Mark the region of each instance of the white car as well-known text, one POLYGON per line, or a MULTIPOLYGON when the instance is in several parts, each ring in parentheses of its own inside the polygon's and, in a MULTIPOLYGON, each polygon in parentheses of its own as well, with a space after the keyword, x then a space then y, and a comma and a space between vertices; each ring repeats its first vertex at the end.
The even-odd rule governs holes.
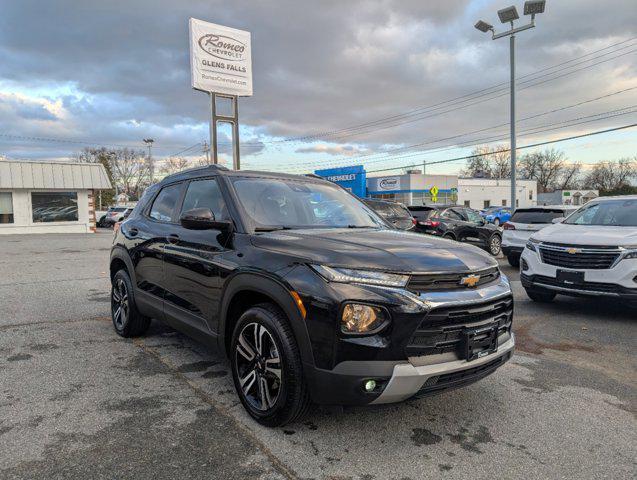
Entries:
POLYGON ((516 209, 513 215, 508 221, 503 224, 502 251, 511 266, 515 267, 519 267, 520 257, 526 244, 532 234, 550 225, 559 221, 576 211, 578 207, 567 206, 563 205, 555 206, 540 206, 516 209))
POLYGON ((602 297, 624 300, 637 308, 637 195, 613 197, 600 197, 588 203, 560 223, 549 226, 532 235, 522 254, 520 264, 521 282, 531 300, 545 302, 553 300, 556 294, 602 297))

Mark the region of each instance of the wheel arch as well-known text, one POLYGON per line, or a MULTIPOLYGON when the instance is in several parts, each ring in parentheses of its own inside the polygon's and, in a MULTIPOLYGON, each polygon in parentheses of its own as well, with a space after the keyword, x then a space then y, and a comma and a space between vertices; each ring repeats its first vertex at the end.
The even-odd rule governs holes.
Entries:
POLYGON ((281 280, 263 274, 250 272, 237 274, 229 280, 221 299, 218 329, 218 347, 221 353, 228 356, 230 341, 236 323, 243 312, 252 307, 261 303, 271 303, 281 310, 287 317, 294 334, 303 362, 314 364, 309 338, 305 322, 291 294, 292 289, 281 280))
POLYGON ((136 287, 135 273, 133 264, 127 251, 123 247, 117 246, 112 249, 110 259, 109 270, 111 282, 117 271, 123 268, 126 270, 131 280, 131 282, 134 288, 136 287))

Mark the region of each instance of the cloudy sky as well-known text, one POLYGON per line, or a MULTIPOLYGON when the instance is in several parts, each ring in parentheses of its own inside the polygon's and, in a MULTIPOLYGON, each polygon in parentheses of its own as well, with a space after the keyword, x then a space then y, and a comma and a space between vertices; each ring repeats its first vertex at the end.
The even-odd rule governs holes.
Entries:
MULTIPOLYGON (((508 39, 493 40, 472 27, 481 18, 502 30, 495 11, 509 4, 502 1, 344 0, 126 1, 55 1, 3 0, 0 4, 0 155, 18 159, 68 158, 85 145, 142 147, 141 138, 155 138, 155 156, 170 156, 190 147, 182 156, 201 156, 200 143, 207 139, 207 96, 189 86, 188 18, 192 17, 252 32, 254 96, 240 99, 242 162, 248 168, 305 172, 320 168, 364 163, 370 171, 461 157, 477 144, 506 142, 508 127, 508 39)), ((537 27, 517 35, 519 146, 637 123, 637 7, 634 0, 547 0, 546 12, 537 18, 537 27)), ((637 127, 557 144, 572 161, 593 162, 637 155, 637 127)), ((462 161, 431 166, 429 172, 454 172, 463 167, 462 161)), ((515 2, 521 14, 523 1, 515 2)))

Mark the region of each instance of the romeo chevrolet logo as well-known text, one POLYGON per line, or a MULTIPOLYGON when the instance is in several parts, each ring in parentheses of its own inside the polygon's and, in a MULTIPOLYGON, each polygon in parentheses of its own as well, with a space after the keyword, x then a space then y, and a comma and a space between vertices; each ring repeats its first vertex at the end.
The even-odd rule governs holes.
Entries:
POLYGON ((462 285, 469 287, 469 288, 474 287, 477 285, 480 279, 480 275, 479 275, 472 274, 465 277, 461 278, 460 283, 462 285))
POLYGON ((571 248, 573 247, 566 249, 567 253, 571 254, 575 254, 579 252, 580 251, 576 248, 571 248))

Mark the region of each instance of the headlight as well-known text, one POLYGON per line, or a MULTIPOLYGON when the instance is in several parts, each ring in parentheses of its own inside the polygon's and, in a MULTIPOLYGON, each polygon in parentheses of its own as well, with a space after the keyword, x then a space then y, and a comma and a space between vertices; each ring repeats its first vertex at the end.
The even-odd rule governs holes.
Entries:
POLYGON ((395 287, 405 287, 409 279, 408 275, 397 274, 364 270, 331 267, 320 265, 310 265, 313 269, 328 281, 343 283, 357 283, 395 287))
POLYGON ((625 259, 633 259, 637 258, 637 251, 632 251, 623 255, 622 260, 625 259))
POLYGON ((343 309, 341 320, 341 330, 345 333, 361 334, 373 332, 386 323, 387 316, 382 308, 367 305, 354 303, 347 303, 343 309))
POLYGON ((532 238, 531 238, 527 241, 526 246, 526 248, 532 251, 537 252, 536 246, 540 243, 539 241, 532 238))

